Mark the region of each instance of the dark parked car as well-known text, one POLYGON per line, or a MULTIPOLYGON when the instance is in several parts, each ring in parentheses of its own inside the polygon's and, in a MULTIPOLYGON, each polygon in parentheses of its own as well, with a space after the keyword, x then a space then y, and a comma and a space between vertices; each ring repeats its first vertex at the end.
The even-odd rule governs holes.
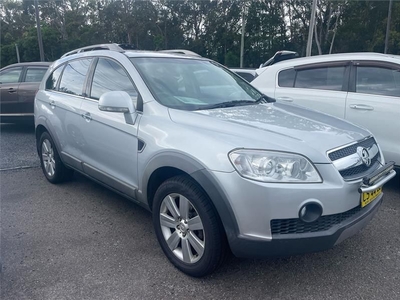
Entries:
POLYGON ((34 98, 36 93, 39 88, 40 83, 50 64, 50 62, 29 62, 25 63, 20 63, 7 66, 0 70, 0 122, 5 123, 12 123, 33 120, 34 98))

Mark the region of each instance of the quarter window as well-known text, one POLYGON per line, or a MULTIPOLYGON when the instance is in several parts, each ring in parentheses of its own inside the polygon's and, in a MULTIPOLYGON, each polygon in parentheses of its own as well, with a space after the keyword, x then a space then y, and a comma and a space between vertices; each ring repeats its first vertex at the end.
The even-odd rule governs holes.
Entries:
POLYGON ((278 76, 278 85, 281 87, 293 87, 294 85, 294 83, 296 72, 294 69, 288 69, 290 70, 285 70, 280 72, 278 76))
POLYGON ((26 74, 25 78, 25 82, 41 82, 42 79, 47 70, 48 69, 42 68, 28 68, 26 74))
POLYGON ((342 67, 326 67, 310 69, 302 70, 297 71, 297 74, 295 83, 295 87, 298 88, 316 89, 327 90, 341 91, 343 82, 345 67, 341 66, 342 67))
POLYGON ((20 76, 22 72, 22 67, 18 67, 10 69, 4 71, 0 73, 0 83, 17 83, 19 80, 20 76))
POLYGON ((56 90, 58 80, 61 74, 63 67, 64 66, 60 67, 59 67, 55 70, 52 73, 48 78, 46 82, 46 89, 52 90, 56 90))
POLYGON ((358 66, 357 69, 356 92, 360 93, 373 94, 388 96, 395 96, 400 97, 400 70, 393 69, 380 67, 370 67, 358 66))
POLYGON ((83 90, 85 79, 92 59, 81 59, 77 60, 71 62, 66 66, 62 75, 59 87, 59 91, 75 95, 83 96, 83 90))
POLYGON ((124 91, 128 93, 131 97, 136 98, 137 96, 137 92, 130 78, 124 68, 119 64, 112 60, 108 59, 100 58, 98 61, 94 74, 90 97, 98 100, 102 94, 111 91, 124 91))

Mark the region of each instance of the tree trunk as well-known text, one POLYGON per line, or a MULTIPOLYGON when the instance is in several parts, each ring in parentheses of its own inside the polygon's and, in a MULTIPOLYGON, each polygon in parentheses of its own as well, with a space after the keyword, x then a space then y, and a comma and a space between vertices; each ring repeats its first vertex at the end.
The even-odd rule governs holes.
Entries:
POLYGON ((315 30, 314 35, 316 43, 318 50, 319 55, 322 55, 322 52, 319 39, 318 37, 317 26, 317 22, 315 22, 315 26, 314 28, 315 30))
MULTIPOLYGON (((334 30, 333 30, 334 32, 331 43, 329 53, 330 55, 332 52, 333 46, 337 30, 337 28, 339 17, 340 15, 338 14, 336 19, 335 26, 334 30)), ((340 11, 339 12, 340 14, 340 11)))

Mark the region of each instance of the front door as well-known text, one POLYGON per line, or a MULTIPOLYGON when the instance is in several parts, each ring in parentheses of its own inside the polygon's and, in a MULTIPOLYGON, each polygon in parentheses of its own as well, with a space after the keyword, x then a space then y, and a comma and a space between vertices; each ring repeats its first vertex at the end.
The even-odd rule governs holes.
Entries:
POLYGON ((94 70, 92 83, 89 89, 88 96, 83 102, 81 108, 83 116, 81 123, 82 132, 85 143, 85 147, 82 148, 82 158, 84 171, 91 176, 127 195, 134 198, 138 183, 137 169, 138 141, 137 137, 140 114, 133 125, 127 124, 122 113, 106 112, 98 110, 98 100, 103 93, 110 91, 125 91, 131 95, 132 99, 135 103, 138 95, 135 87, 124 67, 114 60, 106 58, 99 58, 94 70))
POLYGON ((8 114, 6 115, 15 114, 19 114, 18 105, 18 88, 20 84, 20 80, 22 76, 22 72, 23 68, 21 67, 14 67, 3 70, 0 74, 0 90, 1 96, 0 94, 1 99, 0 104, 1 105, 0 110, 0 114, 8 114))

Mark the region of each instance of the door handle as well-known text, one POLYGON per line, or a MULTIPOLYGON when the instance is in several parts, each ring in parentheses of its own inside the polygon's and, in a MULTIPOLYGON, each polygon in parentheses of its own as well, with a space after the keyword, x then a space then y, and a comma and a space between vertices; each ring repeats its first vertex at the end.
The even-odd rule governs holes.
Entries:
POLYGON ((16 93, 16 90, 13 88, 9 88, 8 91, 9 94, 16 93))
POLYGON ((82 116, 85 120, 86 122, 90 122, 92 119, 91 114, 87 112, 88 113, 82 114, 82 116))
POLYGON ((52 101, 49 103, 52 109, 53 109, 57 106, 56 105, 55 101, 52 101))
POLYGON ((295 100, 293 98, 287 97, 278 97, 277 100, 279 100, 288 102, 292 102, 295 100))
POLYGON ((366 105, 360 104, 353 104, 349 106, 351 107, 349 108, 360 110, 365 110, 370 111, 374 110, 374 107, 366 105))

